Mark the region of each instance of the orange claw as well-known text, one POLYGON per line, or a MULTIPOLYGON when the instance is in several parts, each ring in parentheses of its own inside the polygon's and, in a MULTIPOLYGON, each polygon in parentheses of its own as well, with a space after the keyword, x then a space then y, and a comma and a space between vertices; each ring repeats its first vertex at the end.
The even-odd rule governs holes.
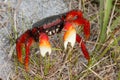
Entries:
POLYGON ((76 36, 76 40, 79 44, 81 47, 81 49, 84 55, 87 60, 90 60, 90 57, 85 45, 84 42, 83 42, 81 37, 77 34, 76 36))
POLYGON ((65 32, 66 31, 64 35, 64 48, 66 49, 69 42, 70 42, 72 47, 74 46, 76 39, 76 31, 74 27, 71 23, 67 22, 64 27, 65 32))
POLYGON ((42 56, 44 57, 46 53, 49 53, 50 56, 51 52, 51 44, 50 46, 48 35, 44 33, 41 33, 39 37, 39 45, 40 51, 42 56))

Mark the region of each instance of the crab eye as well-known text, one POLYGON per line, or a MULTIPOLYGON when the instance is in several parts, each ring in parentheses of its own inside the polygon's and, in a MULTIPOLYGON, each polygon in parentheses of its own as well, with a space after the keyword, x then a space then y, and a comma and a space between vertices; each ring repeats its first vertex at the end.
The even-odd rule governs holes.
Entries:
POLYGON ((60 27, 60 25, 56 26, 59 27, 60 27))
POLYGON ((44 31, 47 33, 48 33, 48 30, 44 31))

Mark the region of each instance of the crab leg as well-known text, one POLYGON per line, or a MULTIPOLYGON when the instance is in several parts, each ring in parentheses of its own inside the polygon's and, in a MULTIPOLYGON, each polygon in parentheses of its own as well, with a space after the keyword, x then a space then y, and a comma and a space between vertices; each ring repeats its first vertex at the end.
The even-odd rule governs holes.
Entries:
POLYGON ((22 56, 22 49, 23 43, 19 41, 17 41, 16 45, 16 49, 17 55, 19 62, 23 63, 22 56))
POLYGON ((22 63, 23 63, 22 56, 22 48, 24 45, 24 44, 29 36, 29 31, 26 32, 19 37, 16 42, 16 49, 18 60, 22 63))
POLYGON ((30 48, 32 44, 34 41, 34 40, 31 36, 30 38, 29 32, 30 34, 30 30, 27 31, 17 39, 16 46, 17 55, 18 59, 20 62, 25 64, 25 69, 28 70, 29 57, 30 53, 30 48), (25 62, 23 62, 22 57, 22 49, 24 45, 25 47, 25 54, 26 54, 25 58, 25 62))
POLYGON ((50 56, 51 52, 51 46, 49 40, 48 35, 44 33, 41 33, 39 37, 39 45, 40 51, 42 56, 44 57, 47 52, 50 56))
POLYGON ((83 18, 79 18, 73 21, 73 23, 77 24, 79 26, 83 25, 83 29, 85 36, 86 40, 88 40, 90 36, 90 25, 89 21, 83 18))
POLYGON ((87 60, 90 60, 90 57, 85 45, 84 42, 83 42, 81 37, 77 34, 76 35, 76 40, 79 44, 81 47, 81 49, 84 55, 87 60))
POLYGON ((34 41, 34 39, 30 37, 26 42, 25 45, 25 50, 26 54, 25 59, 25 64, 24 62, 25 65, 25 69, 28 70, 28 66, 30 53, 30 48, 32 44, 34 41))

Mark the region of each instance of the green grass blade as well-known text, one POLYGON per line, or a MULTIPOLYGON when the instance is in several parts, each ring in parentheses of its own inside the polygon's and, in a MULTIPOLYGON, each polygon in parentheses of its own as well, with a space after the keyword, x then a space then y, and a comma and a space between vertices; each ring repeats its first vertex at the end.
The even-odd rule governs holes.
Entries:
POLYGON ((114 30, 117 26, 118 25, 120 24, 120 16, 119 16, 114 20, 113 21, 113 22, 110 28, 112 29, 110 30, 114 30))
POLYGON ((106 0, 104 12, 104 18, 103 23, 103 27, 100 28, 102 28, 101 31, 100 35, 100 39, 99 39, 101 43, 102 41, 102 44, 105 40, 107 36, 106 32, 107 30, 107 26, 109 22, 110 15, 112 6, 112 1, 114 0, 106 0))
POLYGON ((104 7, 103 3, 104 5, 104 0, 100 0, 100 28, 102 31, 103 25, 104 12, 103 9, 104 11, 104 7))
MULTIPOLYGON (((109 22, 111 10, 112 8, 112 4, 113 0, 106 0, 105 5, 105 7, 102 6, 104 6, 104 0, 100 0, 100 31, 101 29, 99 39, 98 41, 101 43, 104 43, 107 37, 107 33, 106 35, 107 31, 107 27, 109 22), (102 9, 104 8, 104 10, 102 9)), ((97 51, 100 47, 100 44, 99 46, 98 44, 96 49, 97 51)))

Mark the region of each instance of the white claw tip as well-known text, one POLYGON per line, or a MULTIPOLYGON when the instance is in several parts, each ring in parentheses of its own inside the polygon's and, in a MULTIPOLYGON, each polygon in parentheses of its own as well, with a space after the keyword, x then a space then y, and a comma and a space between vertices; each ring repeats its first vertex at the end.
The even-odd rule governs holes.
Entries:
POLYGON ((64 42, 64 47, 66 51, 68 43, 70 43, 72 48, 74 47, 76 40, 76 32, 75 31, 71 32, 64 42))
POLYGON ((51 52, 51 48, 47 47, 40 47, 40 51, 42 56, 45 57, 45 56, 47 52, 50 56, 51 52))

